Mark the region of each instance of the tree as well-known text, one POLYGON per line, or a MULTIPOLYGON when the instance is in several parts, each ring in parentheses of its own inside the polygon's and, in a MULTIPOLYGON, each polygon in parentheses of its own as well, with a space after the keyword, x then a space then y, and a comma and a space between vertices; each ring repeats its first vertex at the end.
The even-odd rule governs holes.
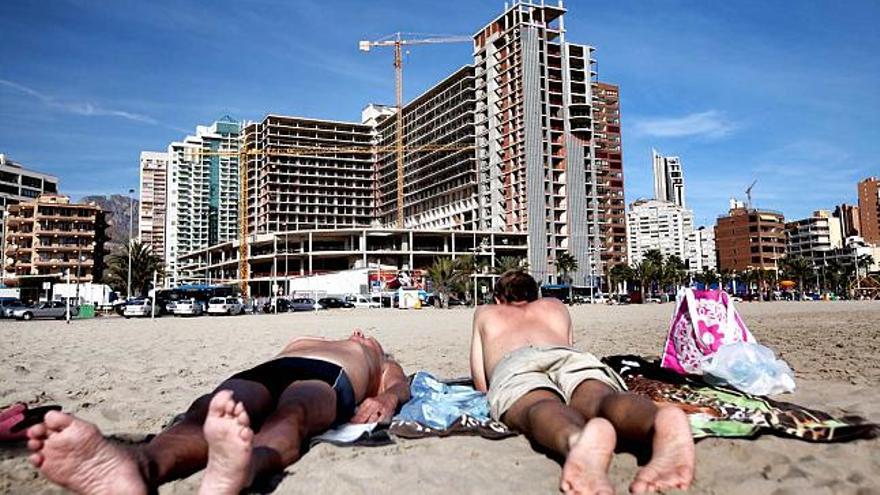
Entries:
POLYGON ((495 259, 495 266, 493 270, 494 274, 500 275, 507 271, 514 270, 520 270, 527 271, 529 265, 524 258, 513 256, 502 256, 495 259))
POLYGON ((652 249, 645 252, 642 263, 644 265, 647 273, 651 275, 647 282, 651 287, 652 291, 655 284, 659 285, 662 281, 663 273, 664 258, 662 252, 657 249, 652 249))
POLYGON ((665 259, 662 265, 662 284, 665 286, 671 285, 676 288, 680 286, 682 281, 687 277, 687 266, 683 260, 676 255, 671 255, 665 259))
POLYGON ((561 280, 563 280, 571 286, 571 280, 570 273, 578 270, 578 262, 576 258, 567 252, 563 251, 558 254, 556 258, 556 266, 557 274, 561 280))
POLYGON ((456 264, 451 258, 441 257, 436 260, 427 270, 427 275, 432 281, 435 294, 438 298, 441 307, 448 308, 449 294, 453 291, 461 276, 461 272, 456 268, 456 264))
POLYGON ((457 257, 454 261, 453 266, 456 273, 453 291, 464 295, 465 299, 470 302, 473 294, 475 280, 474 275, 478 273, 482 273, 486 264, 483 258, 468 254, 457 257))
POLYGON ((632 265, 632 271, 634 279, 639 283, 639 286, 642 303, 645 303, 645 291, 646 285, 649 285, 656 276, 657 267, 648 260, 632 265))
POLYGON ((612 287, 617 288, 622 283, 628 282, 634 278, 633 270, 629 266, 622 264, 616 264, 609 271, 609 280, 612 287))
POLYGON ((737 274, 733 271, 729 269, 724 269, 717 273, 719 282, 722 290, 723 290, 733 281, 737 279, 737 274))
POLYGON ((702 271, 694 274, 694 279, 708 289, 712 285, 719 281, 719 276, 713 268, 704 267, 702 271))
POLYGON ((784 258, 781 262, 781 267, 784 275, 797 281, 801 300, 805 292, 804 280, 813 275, 813 267, 811 262, 802 256, 792 256, 784 258))
POLYGON ((164 276, 164 265, 160 257, 155 254, 150 246, 136 240, 121 246, 120 250, 109 257, 109 272, 106 278, 109 283, 116 291, 134 296, 143 296, 148 292, 152 283, 154 272, 158 273, 158 279, 161 280, 164 276), (128 291, 129 257, 129 249, 131 253, 131 280, 132 290, 128 291))

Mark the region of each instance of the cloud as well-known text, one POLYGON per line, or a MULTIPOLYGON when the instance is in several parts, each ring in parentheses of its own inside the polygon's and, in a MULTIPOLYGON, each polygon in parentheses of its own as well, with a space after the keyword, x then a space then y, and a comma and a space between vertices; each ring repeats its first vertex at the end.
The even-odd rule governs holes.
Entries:
POLYGON ((709 111, 694 113, 679 117, 653 118, 636 118, 633 126, 636 133, 647 136, 656 137, 674 137, 703 136, 713 138, 725 137, 738 128, 736 124, 726 119, 724 114, 713 109, 709 111))
POLYGON ((0 86, 4 86, 12 89, 32 97, 38 100, 48 107, 69 113, 85 116, 99 116, 115 117, 137 122, 155 125, 161 125, 161 123, 151 117, 144 115, 121 110, 106 108, 88 102, 76 101, 68 101, 60 100, 52 96, 40 92, 29 87, 4 79, 0 79, 0 86))

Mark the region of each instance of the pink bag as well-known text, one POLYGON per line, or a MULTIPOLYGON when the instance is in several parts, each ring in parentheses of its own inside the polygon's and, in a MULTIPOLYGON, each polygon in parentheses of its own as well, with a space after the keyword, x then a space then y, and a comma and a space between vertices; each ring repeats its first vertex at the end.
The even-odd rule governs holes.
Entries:
POLYGON ((728 294, 721 290, 696 290, 688 288, 680 290, 676 299, 676 307, 668 334, 661 363, 662 367, 671 369, 681 374, 702 374, 702 362, 705 357, 714 354, 721 345, 739 342, 755 342, 754 338, 747 328, 734 308, 728 294))

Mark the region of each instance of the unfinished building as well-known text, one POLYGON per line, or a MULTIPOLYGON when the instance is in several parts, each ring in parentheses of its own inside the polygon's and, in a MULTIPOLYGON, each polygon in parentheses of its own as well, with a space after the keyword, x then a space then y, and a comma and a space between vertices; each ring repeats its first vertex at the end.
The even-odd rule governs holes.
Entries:
POLYGON ((332 229, 370 226, 373 216, 373 184, 374 164, 372 147, 373 131, 370 126, 354 123, 285 116, 269 114, 260 122, 247 125, 243 131, 242 144, 247 153, 248 221, 249 234, 317 229, 332 229))

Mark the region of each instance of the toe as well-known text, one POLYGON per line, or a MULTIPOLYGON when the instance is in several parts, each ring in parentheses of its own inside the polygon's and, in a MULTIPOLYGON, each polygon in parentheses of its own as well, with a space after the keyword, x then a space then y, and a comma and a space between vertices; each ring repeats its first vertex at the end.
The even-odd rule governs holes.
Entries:
POLYGON ((44 442, 41 440, 35 439, 32 439, 28 440, 27 445, 28 449, 35 452, 40 450, 43 448, 44 442))
POLYGON ((242 428, 239 435, 242 440, 246 442, 250 442, 253 440, 254 434, 253 430, 249 428, 245 427, 246 428, 242 428))
POLYGON ((249 427, 250 423, 249 422, 249 417, 247 413, 248 412, 243 411, 239 414, 238 414, 236 418, 238 423, 242 426, 249 427))
POLYGON ((47 429, 44 423, 39 423, 32 426, 27 430, 27 434, 28 438, 33 439, 45 439, 47 435, 47 429))
POLYGON ((42 465, 44 460, 44 456, 42 454, 36 453, 29 456, 29 460, 34 467, 40 468, 42 465))
POLYGON ((47 413, 44 418, 44 423, 49 431, 59 431, 71 425, 73 421, 73 417, 65 413, 53 410, 47 413))
POLYGON ((232 392, 227 390, 221 390, 214 395, 209 405, 209 415, 214 416, 223 416, 225 412, 227 403, 231 400, 232 392))

